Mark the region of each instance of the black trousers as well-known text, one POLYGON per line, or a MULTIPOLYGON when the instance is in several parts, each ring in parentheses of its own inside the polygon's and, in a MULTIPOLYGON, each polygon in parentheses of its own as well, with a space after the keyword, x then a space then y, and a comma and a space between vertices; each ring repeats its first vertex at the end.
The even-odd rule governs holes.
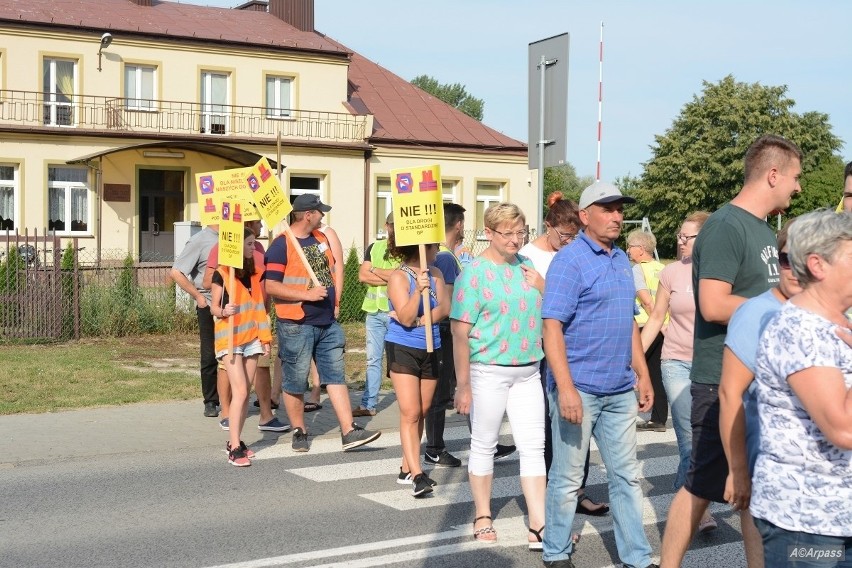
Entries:
POLYGON ((666 423, 668 416, 668 401, 661 374, 661 354, 664 338, 663 333, 659 333, 656 337, 645 354, 654 394, 654 403, 652 408, 650 420, 655 423, 662 424, 666 423))
POLYGON ((215 356, 215 347, 214 342, 215 338, 213 317, 209 306, 203 309, 196 306, 200 343, 200 372, 202 393, 205 404, 212 403, 219 405, 219 399, 217 389, 217 376, 218 362, 215 356))
POLYGON ((456 378, 454 366, 452 336, 449 322, 440 322, 439 328, 443 360, 434 396, 429 410, 425 418, 424 428, 426 436, 425 451, 435 455, 445 450, 445 443, 443 437, 445 426, 447 405, 453 401, 456 387, 456 378))

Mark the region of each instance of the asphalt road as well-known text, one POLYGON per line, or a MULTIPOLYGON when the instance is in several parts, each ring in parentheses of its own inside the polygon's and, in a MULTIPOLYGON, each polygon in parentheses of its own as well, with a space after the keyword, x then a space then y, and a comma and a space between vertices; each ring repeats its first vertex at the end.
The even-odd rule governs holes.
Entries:
MULTIPOLYGON (((493 507, 499 544, 483 545, 471 539, 472 505, 465 468, 433 470, 430 474, 439 484, 431 496, 414 500, 409 488, 396 484, 400 453, 397 431, 388 428, 375 444, 343 454, 329 407, 317 413, 311 450, 307 455, 290 452, 290 434, 261 436, 254 428, 255 415, 249 417, 246 438, 259 454, 250 468, 229 467, 223 450, 225 435, 212 420, 200 417, 200 405, 145 405, 123 406, 119 412, 151 416, 123 440, 121 430, 134 422, 109 424, 110 408, 35 416, 0 417, 0 431, 11 437, 15 451, 0 462, 0 567, 209 567, 344 566, 350 568, 393 565, 438 567, 541 566, 540 554, 527 551, 523 501, 520 497, 517 454, 496 464, 493 507), (169 445, 168 438, 185 423, 183 430, 199 428, 205 433, 169 445), (24 444, 42 441, 28 452, 24 444), (42 437, 53 440, 46 450, 42 437), (54 432, 41 431, 52 424, 54 432)), ((673 431, 640 434, 639 456, 644 470, 645 528, 653 549, 658 552, 677 462, 673 431)), ((721 505, 714 508, 720 529, 697 538, 683 566, 744 566, 737 516, 721 505)), ((578 568, 618 565, 610 518, 576 517, 575 530, 584 534, 574 560, 578 568)), ((463 420, 451 419, 447 430, 449 449, 466 461, 468 442, 463 420)), ((605 468, 594 462, 589 482, 589 494, 598 500, 607 500, 605 468)), ((370 425, 388 427, 396 420, 391 403, 370 425)), ((504 426, 504 442, 512 442, 508 426, 504 426)))

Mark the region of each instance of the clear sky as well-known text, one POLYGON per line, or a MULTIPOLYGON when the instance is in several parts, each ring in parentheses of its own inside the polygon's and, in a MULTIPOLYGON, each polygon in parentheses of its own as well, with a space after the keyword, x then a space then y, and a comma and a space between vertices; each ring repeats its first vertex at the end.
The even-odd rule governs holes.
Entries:
MULTIPOLYGON (((730 73, 739 81, 769 85, 786 85, 798 113, 817 111, 829 114, 834 133, 846 142, 840 153, 848 162, 852 157, 852 2, 823 0, 725 0, 687 2, 672 0, 635 1, 597 0, 432 0, 426 3, 407 0, 315 0, 315 28, 408 80, 428 73, 443 83, 462 83, 472 95, 485 100, 485 124, 519 140, 527 142, 527 64, 529 43, 566 32, 570 33, 568 112, 568 160, 580 175, 594 175, 596 161, 600 22, 604 22, 602 179, 642 173, 642 163, 649 159, 655 135, 663 134, 686 103, 702 90, 702 81, 716 82, 730 73)), ((224 7, 240 5, 241 0, 182 0, 187 3, 224 7)))

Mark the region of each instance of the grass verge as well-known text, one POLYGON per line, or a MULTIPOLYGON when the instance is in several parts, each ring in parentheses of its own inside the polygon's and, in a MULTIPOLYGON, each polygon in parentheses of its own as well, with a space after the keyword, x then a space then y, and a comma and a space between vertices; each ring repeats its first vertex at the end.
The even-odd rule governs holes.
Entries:
MULTIPOLYGON (((59 344, 33 345, 0 345, 0 359, 3 363, 5 376, 0 393, 0 414, 35 413, 99 406, 108 406, 142 402, 157 402, 200 398, 200 384, 198 372, 199 347, 196 334, 171 334, 113 338, 91 339, 59 344)), ((347 352, 345 356, 346 375, 351 389, 363 390, 366 364, 364 323, 343 324, 347 339, 347 352)))

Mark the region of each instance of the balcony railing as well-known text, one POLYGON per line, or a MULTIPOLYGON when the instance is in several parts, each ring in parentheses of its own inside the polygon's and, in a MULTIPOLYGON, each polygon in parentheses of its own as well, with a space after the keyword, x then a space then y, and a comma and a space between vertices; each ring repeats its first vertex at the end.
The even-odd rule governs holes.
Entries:
POLYGON ((343 142, 364 142, 369 134, 370 117, 366 115, 291 109, 277 109, 238 105, 216 105, 177 101, 124 99, 85 95, 63 96, 60 103, 55 95, 38 92, 10 90, 0 90, 0 125, 9 125, 55 129, 104 130, 133 134, 204 135, 212 137, 237 137, 263 140, 274 139, 280 129, 283 138, 343 142))

